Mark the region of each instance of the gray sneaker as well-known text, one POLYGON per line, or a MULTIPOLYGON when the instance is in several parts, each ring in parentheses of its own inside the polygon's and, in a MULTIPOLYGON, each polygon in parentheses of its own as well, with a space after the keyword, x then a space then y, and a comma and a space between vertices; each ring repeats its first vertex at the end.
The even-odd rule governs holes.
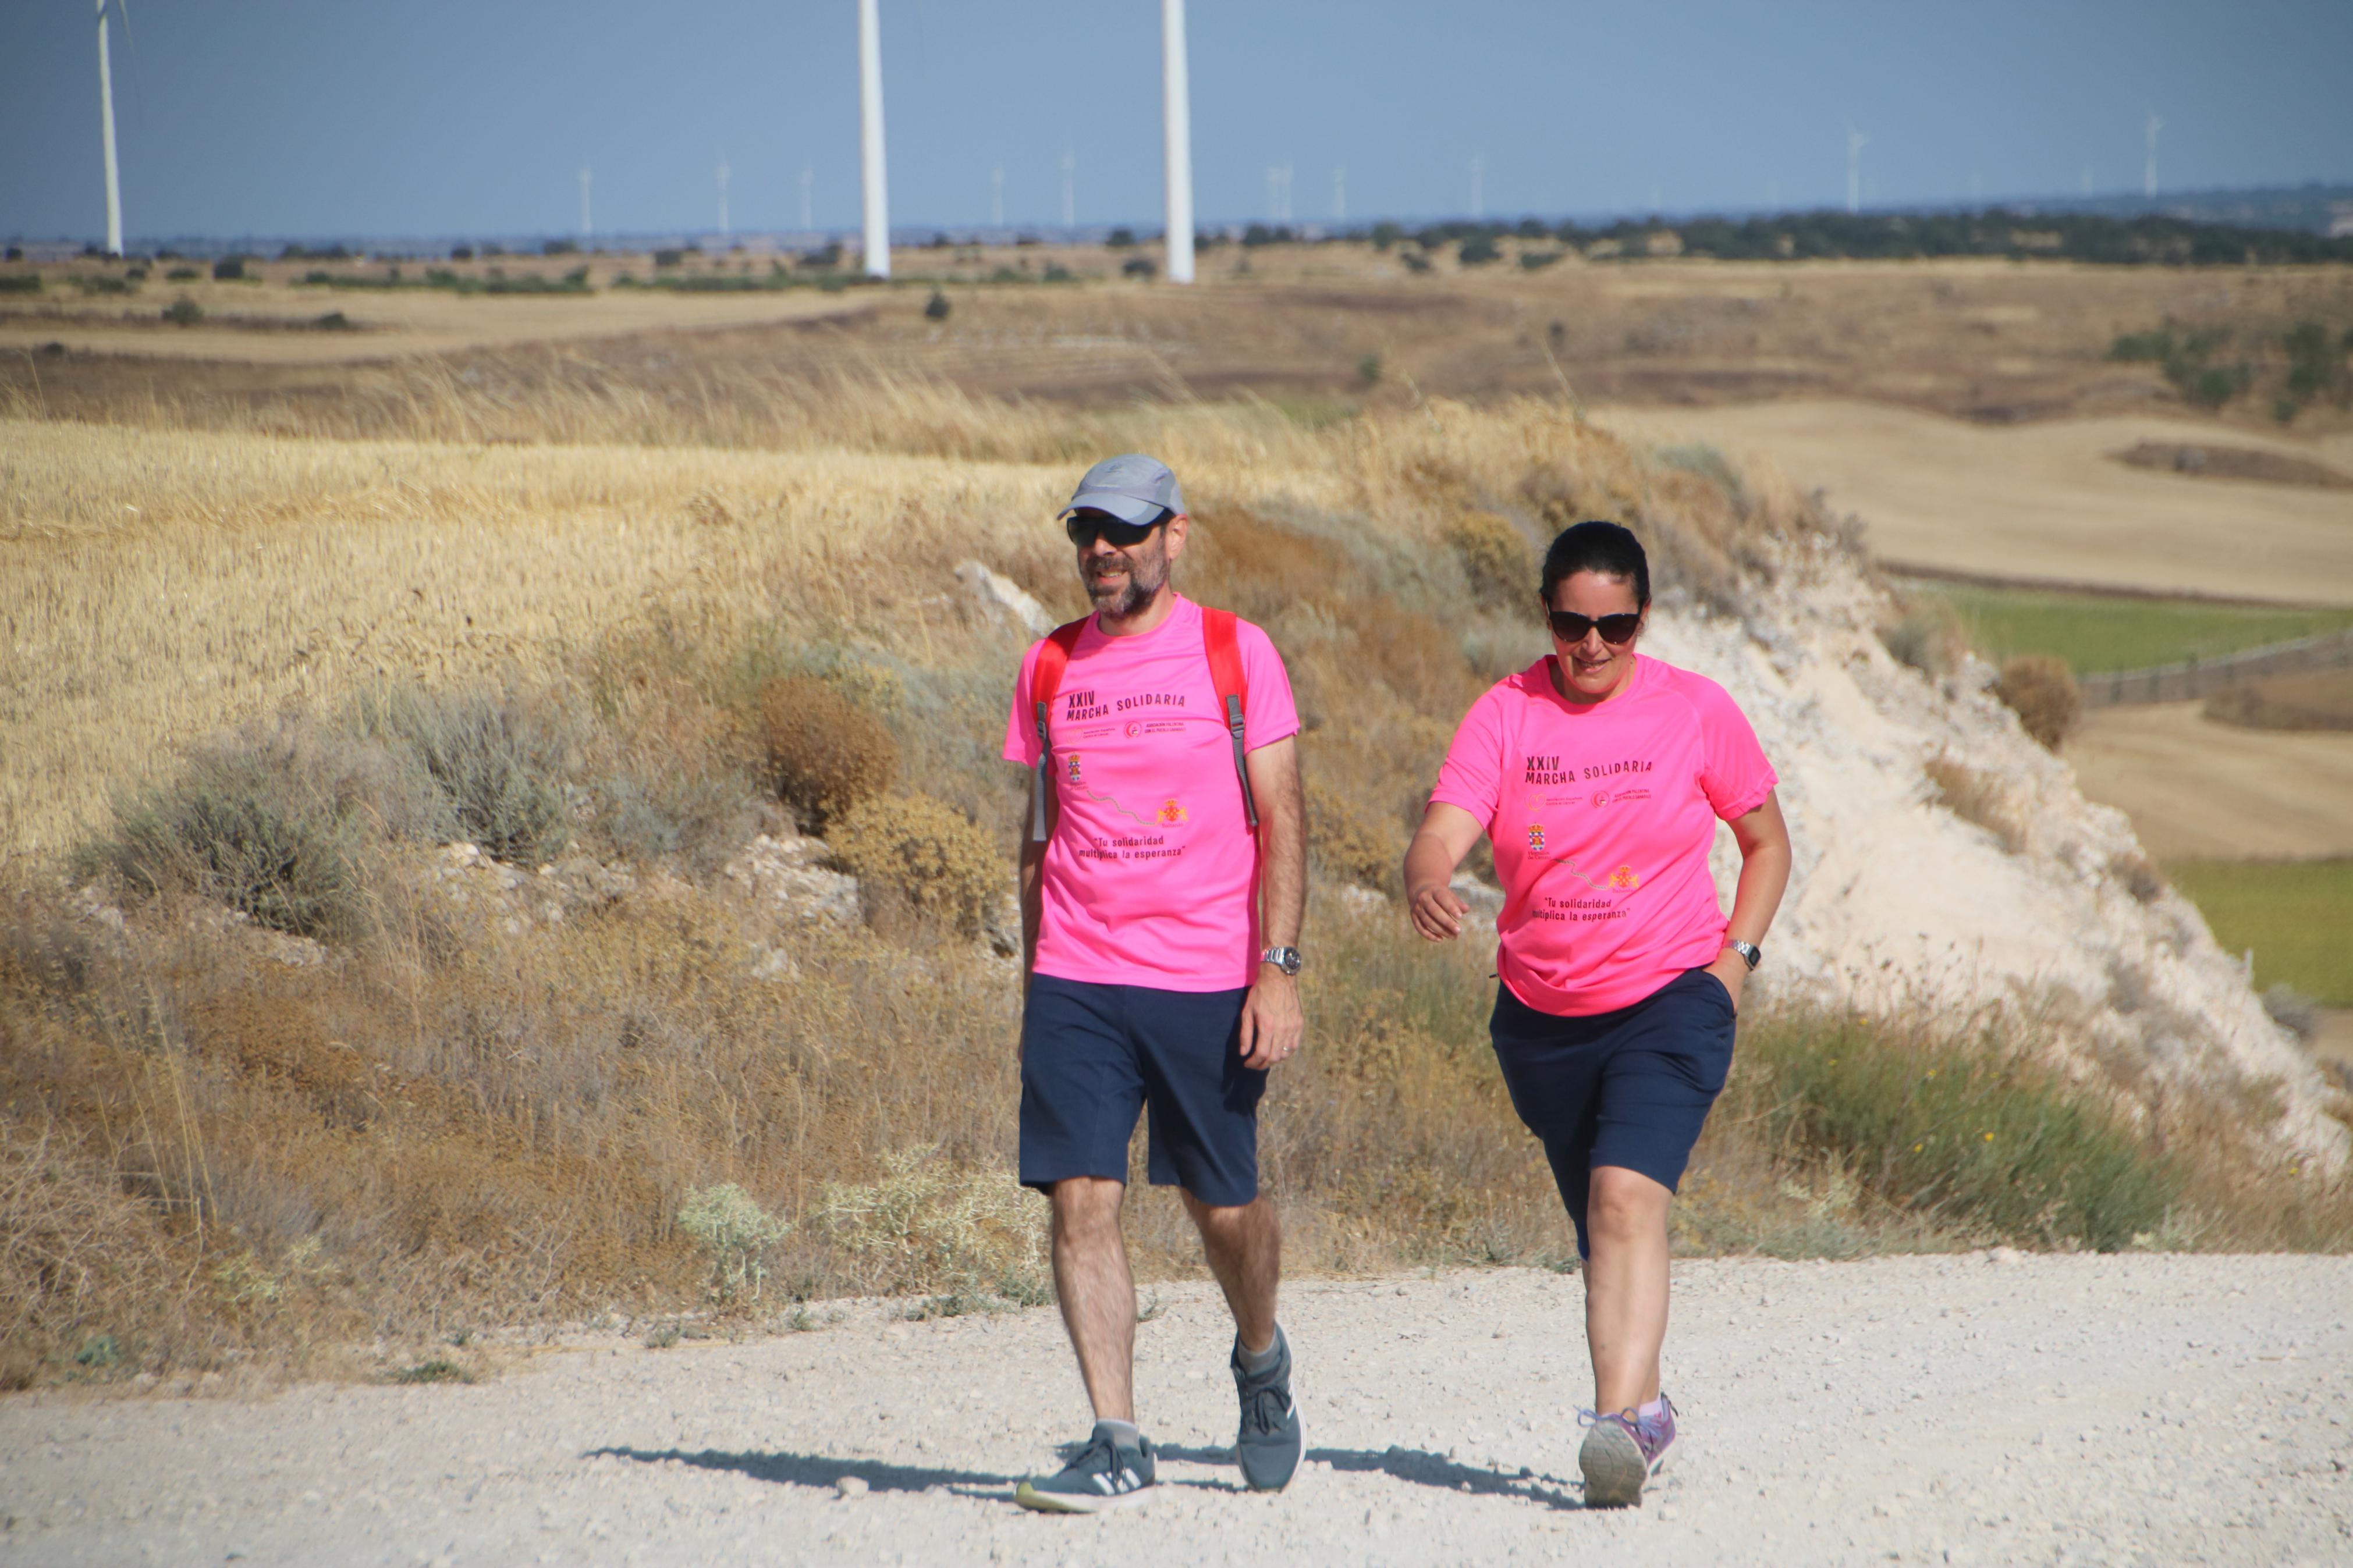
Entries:
POLYGON ((1580 1447, 1579 1463, 1585 1484, 1585 1500, 1588 1508, 1612 1508, 1638 1504, 1646 1480, 1657 1473, 1676 1436, 1675 1412, 1662 1393, 1657 1415, 1643 1417, 1631 1411, 1603 1415, 1588 1410, 1579 1413, 1579 1423, 1590 1428, 1580 1447))
POLYGON ((1084 1447, 1057 1475, 1036 1480, 1022 1480, 1014 1498, 1020 1506, 1042 1511, 1092 1513, 1136 1505, 1147 1500, 1156 1480, 1155 1450, 1148 1439, 1139 1437, 1134 1447, 1119 1443, 1099 1424, 1084 1447))
POLYGON ((1278 1325, 1276 1339, 1277 1359, 1271 1367, 1254 1374, 1244 1370, 1241 1346, 1238 1337, 1230 1363, 1240 1397, 1240 1417, 1236 1449, 1242 1476, 1251 1490, 1282 1490, 1294 1475, 1303 1453, 1303 1427, 1290 1387, 1293 1362, 1286 1339, 1278 1325))

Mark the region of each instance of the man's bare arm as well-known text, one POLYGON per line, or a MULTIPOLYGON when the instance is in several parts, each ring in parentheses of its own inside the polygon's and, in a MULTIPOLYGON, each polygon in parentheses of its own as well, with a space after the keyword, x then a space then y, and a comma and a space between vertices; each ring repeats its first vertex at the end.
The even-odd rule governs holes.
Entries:
MULTIPOLYGON (((1265 946, 1296 946, 1302 930, 1306 887, 1306 851, 1303 795, 1294 738, 1288 738, 1248 752, 1245 763, 1260 817, 1261 925, 1265 946)), ((1240 1026, 1243 1064, 1257 1069, 1273 1065, 1297 1050, 1304 1029, 1296 978, 1261 963, 1244 1005, 1240 1026)))

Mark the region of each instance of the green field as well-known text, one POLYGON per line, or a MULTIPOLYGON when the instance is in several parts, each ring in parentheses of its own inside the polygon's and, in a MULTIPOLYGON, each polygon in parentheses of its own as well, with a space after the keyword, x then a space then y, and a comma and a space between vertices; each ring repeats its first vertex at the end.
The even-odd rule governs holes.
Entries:
POLYGON ((2284 984, 2327 1005, 2345 1007, 2353 1005, 2353 857, 2310 860, 2194 860, 2171 863, 2165 868, 2178 888, 2198 906, 2222 948, 2234 952, 2254 950, 2254 983, 2260 987, 2284 984))
POLYGON ((2353 625, 2353 609, 2274 607, 1914 581, 1904 584, 1906 596, 1916 604, 1948 605, 1978 655, 1995 663, 2016 654, 2048 654, 2063 658, 2079 674, 2137 668, 2194 658, 2205 658, 2353 625))

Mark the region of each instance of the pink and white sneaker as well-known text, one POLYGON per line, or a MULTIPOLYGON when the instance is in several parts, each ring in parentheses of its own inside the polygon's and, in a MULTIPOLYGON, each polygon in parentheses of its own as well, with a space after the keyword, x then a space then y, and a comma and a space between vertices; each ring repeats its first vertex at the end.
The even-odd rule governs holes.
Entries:
POLYGON ((1675 1412, 1663 1393, 1653 1409, 1601 1415, 1589 1410, 1579 1412, 1579 1424, 1590 1428, 1580 1447, 1579 1463, 1585 1483, 1585 1501, 1588 1508, 1614 1508, 1638 1504, 1645 1481, 1658 1473, 1676 1436, 1675 1412))

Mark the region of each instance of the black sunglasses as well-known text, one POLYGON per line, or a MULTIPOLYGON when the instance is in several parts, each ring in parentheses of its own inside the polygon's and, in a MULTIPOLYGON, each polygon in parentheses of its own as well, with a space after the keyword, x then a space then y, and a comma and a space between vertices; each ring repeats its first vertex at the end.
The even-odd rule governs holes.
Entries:
POLYGON ((1552 634, 1565 644, 1575 645, 1582 642, 1589 631, 1598 628, 1604 643, 1623 646, 1638 633, 1641 617, 1640 613, 1622 613, 1593 617, 1572 612, 1552 609, 1547 614, 1552 634))
POLYGON ((1170 514, 1165 509, 1160 517, 1146 524, 1132 524, 1103 512, 1083 511, 1073 514, 1066 520, 1066 531, 1072 543, 1081 548, 1091 547, 1098 536, 1115 548, 1125 549, 1140 543, 1167 521, 1170 514))

